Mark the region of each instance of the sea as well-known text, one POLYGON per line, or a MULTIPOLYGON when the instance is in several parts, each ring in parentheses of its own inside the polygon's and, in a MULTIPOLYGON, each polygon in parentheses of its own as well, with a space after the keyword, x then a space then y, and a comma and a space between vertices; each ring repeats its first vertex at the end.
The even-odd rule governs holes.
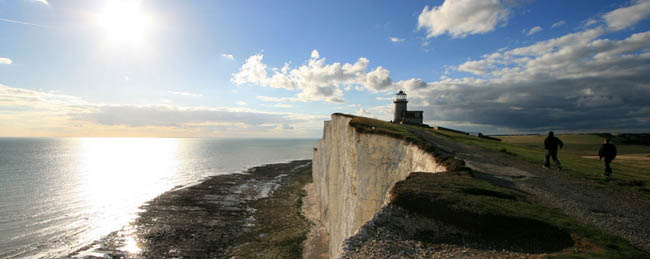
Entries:
POLYGON ((240 173, 253 166, 302 159, 311 159, 317 139, 251 139, 153 138, 0 138, 0 258, 53 258, 66 256, 127 225, 136 218, 141 206, 148 201, 169 190, 198 183, 207 177, 224 174, 240 173))

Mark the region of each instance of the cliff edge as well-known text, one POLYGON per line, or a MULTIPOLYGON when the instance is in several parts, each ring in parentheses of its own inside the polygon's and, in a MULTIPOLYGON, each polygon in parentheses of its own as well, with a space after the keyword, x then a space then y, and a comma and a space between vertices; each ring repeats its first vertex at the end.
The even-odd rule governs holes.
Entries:
POLYGON ((325 229, 329 237, 329 258, 406 258, 457 257, 484 258, 488 257, 511 258, 536 258, 548 256, 604 258, 648 258, 649 254, 633 246, 623 238, 613 235, 575 217, 559 206, 540 205, 540 197, 522 189, 511 179, 541 179, 538 172, 523 170, 513 170, 526 176, 513 175, 512 168, 495 165, 513 160, 502 160, 488 153, 466 150, 461 153, 450 152, 449 147, 455 147, 448 143, 441 145, 437 142, 446 142, 431 129, 342 114, 333 114, 331 120, 325 122, 323 137, 314 150, 312 174, 321 227, 325 229), (465 161, 456 158, 464 156, 471 159, 465 161))
POLYGON ((446 171, 446 167, 439 163, 435 157, 409 141, 371 132, 360 132, 354 127, 349 126, 353 116, 339 114, 332 114, 332 121, 325 121, 323 138, 318 142, 318 148, 314 150, 314 155, 312 172, 316 193, 319 198, 321 222, 330 234, 329 254, 331 258, 337 258, 341 253, 344 240, 353 235, 363 224, 369 220, 380 210, 387 200, 387 195, 396 182, 403 180, 413 171, 434 173, 446 171))

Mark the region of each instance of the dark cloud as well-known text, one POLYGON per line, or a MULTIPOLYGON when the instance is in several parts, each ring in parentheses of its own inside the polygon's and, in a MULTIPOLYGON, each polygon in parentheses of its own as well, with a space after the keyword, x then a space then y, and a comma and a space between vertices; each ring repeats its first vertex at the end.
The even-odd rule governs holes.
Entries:
MULTIPOLYGON (((534 131, 550 129, 567 130, 615 129, 619 130, 650 129, 650 124, 646 118, 650 118, 650 75, 636 74, 636 75, 613 77, 599 77, 521 82, 514 84, 487 84, 479 87, 471 85, 457 85, 453 88, 444 88, 427 92, 420 102, 427 102, 431 105, 422 107, 428 120, 436 120, 468 122, 516 129, 522 131, 534 131)), ((650 70, 650 60, 647 65, 650 70)))

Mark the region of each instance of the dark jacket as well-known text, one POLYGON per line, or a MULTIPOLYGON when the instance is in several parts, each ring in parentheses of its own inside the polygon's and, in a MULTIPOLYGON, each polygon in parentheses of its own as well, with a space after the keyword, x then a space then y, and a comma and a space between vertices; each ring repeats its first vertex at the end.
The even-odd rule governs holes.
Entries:
POLYGON ((561 148, 563 147, 563 143, 559 138, 552 136, 548 136, 550 137, 545 138, 544 143, 545 149, 551 151, 556 152, 558 149, 558 145, 560 149, 561 148))
POLYGON ((612 160, 616 157, 617 153, 616 146, 610 143, 607 143, 602 145, 599 151, 599 157, 602 158, 604 158, 603 157, 607 159, 612 160))

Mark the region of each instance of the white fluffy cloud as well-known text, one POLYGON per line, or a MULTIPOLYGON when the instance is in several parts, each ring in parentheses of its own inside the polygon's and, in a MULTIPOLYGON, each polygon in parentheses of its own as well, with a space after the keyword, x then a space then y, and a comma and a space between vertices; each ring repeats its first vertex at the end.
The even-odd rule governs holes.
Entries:
POLYGON ((371 71, 367 72, 369 62, 367 58, 361 57, 354 63, 326 63, 326 59, 321 57, 317 50, 313 50, 306 64, 292 69, 287 62, 282 68, 272 68, 273 75, 269 76, 267 72, 267 65, 262 62, 263 54, 256 54, 248 58, 237 73, 230 80, 237 85, 251 84, 300 92, 291 101, 325 101, 337 103, 343 103, 343 92, 341 88, 353 86, 362 86, 374 92, 391 90, 392 83, 389 71, 380 66, 371 71))
POLYGON ((7 58, 0 57, 0 64, 11 64, 13 63, 11 59, 7 58))
POLYGON ((236 84, 240 84, 256 82, 261 82, 267 80, 266 65, 262 63, 263 55, 261 54, 255 54, 247 59, 245 64, 241 66, 239 73, 233 75, 231 81, 236 84))
POLYGON ((527 35, 530 36, 534 34, 543 30, 544 29, 540 26, 536 26, 532 28, 528 31, 527 35))
POLYGON ((623 29, 629 26, 633 25, 646 18, 650 13, 650 0, 635 0, 633 5, 617 9, 610 12, 606 13, 603 17, 610 29, 611 28, 617 30, 623 29))
POLYGON ((387 89, 392 86, 392 80, 390 77, 390 72, 379 65, 375 70, 370 72, 366 74, 365 82, 365 86, 370 89, 377 91, 382 91, 387 89))
POLYGON ((425 88, 429 85, 426 82, 418 78, 411 78, 411 79, 399 81, 395 83, 393 89, 402 89, 408 91, 406 92, 417 91, 425 88))
POLYGON ((393 37, 389 37, 389 38, 392 42, 399 43, 403 42, 406 40, 403 38, 393 37))
POLYGON ((420 14, 418 18, 418 29, 425 29, 427 33, 427 38, 436 37, 446 33, 450 34, 453 38, 462 38, 468 35, 486 33, 494 30, 497 26, 506 22, 510 13, 507 7, 502 4, 500 0, 484 0, 480 1, 466 0, 445 0, 442 5, 435 7, 426 6, 420 14))

